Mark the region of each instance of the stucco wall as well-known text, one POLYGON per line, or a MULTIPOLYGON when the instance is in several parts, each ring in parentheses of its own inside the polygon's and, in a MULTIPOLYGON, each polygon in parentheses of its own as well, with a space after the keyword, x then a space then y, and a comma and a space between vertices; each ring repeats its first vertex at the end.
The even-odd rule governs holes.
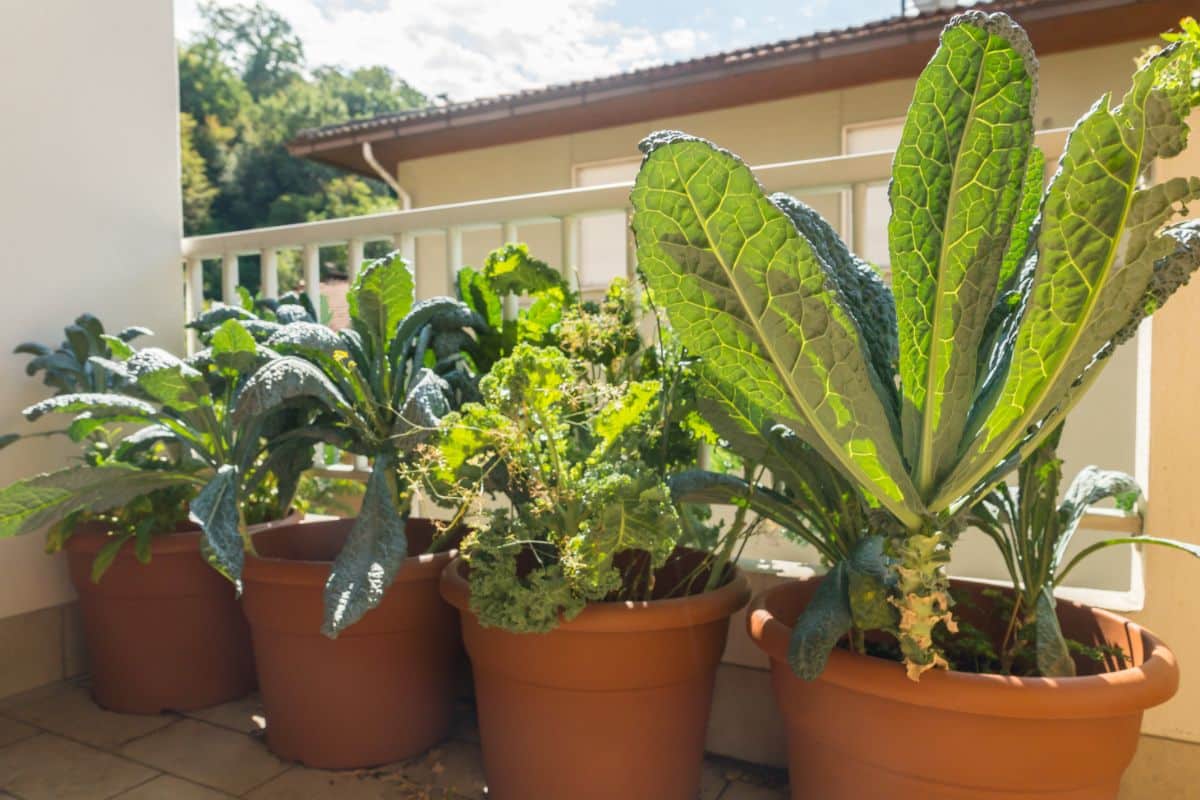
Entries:
MULTIPOLYGON (((1200 544, 1200 505, 1197 501, 1197 459, 1200 452, 1200 428, 1196 423, 1196 404, 1200 394, 1200 359, 1196 358, 1200 341, 1200 283, 1194 277, 1192 283, 1178 292, 1151 323, 1150 394, 1147 533, 1200 544)), ((1173 701, 1147 714, 1145 730, 1153 734, 1200 742, 1200 637, 1196 633, 1200 610, 1200 562, 1180 552, 1146 548, 1147 603, 1145 611, 1134 618, 1164 638, 1177 654, 1183 671, 1180 693, 1173 701)), ((1162 164, 1157 171, 1158 179, 1200 175, 1200 111, 1191 115, 1192 141, 1187 152, 1162 164)), ((1191 207, 1193 217, 1200 215, 1200 208, 1191 207)))
MULTIPOLYGON (((23 375, 27 357, 10 353, 15 344, 30 339, 58 344, 63 326, 84 310, 97 314, 111 329, 139 323, 158 331, 158 343, 171 348, 181 344, 182 286, 178 254, 181 234, 177 120, 177 78, 171 3, 164 0, 42 0, 4 3, 0 35, 0 61, 7 76, 0 83, 0 103, 5 121, 0 137, 0 239, 5 245, 0 271, 0 432, 26 429, 18 410, 44 396, 41 385, 23 375)), ((71 598, 61 559, 46 557, 40 535, 0 542, 0 618, 61 603, 71 598)), ((74 450, 69 446, 36 439, 0 451, 0 483, 63 465, 74 450)))

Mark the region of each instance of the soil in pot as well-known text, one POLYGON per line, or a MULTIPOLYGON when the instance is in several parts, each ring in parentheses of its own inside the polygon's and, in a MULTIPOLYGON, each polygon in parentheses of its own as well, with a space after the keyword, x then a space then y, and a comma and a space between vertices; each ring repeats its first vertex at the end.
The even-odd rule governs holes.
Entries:
MULTIPOLYGON (((809 683, 795 676, 786 662, 791 627, 815 591, 819 579, 781 585, 757 599, 749 617, 750 634, 771 659, 772 683, 786 723, 793 799, 852 800, 883 796, 893 800, 1116 800, 1121 776, 1135 754, 1143 711, 1172 697, 1179 683, 1175 655, 1152 634, 1115 614, 1059 600, 1059 617, 1065 636, 1088 645, 1119 648, 1125 654, 1124 665, 1079 660, 1079 678, 1022 678, 932 670, 914 684, 898 663, 835 649, 822 676, 809 683)), ((987 602, 981 585, 957 582, 986 614, 987 602)))
MULTIPOLYGON (((469 585, 457 560, 442 575, 442 594, 462 612, 463 633, 474 676, 488 797, 499 800, 694 800, 697 796, 715 673, 725 646, 729 617, 749 600, 748 582, 738 571, 716 591, 679 598, 635 603, 596 603, 549 633, 515 633, 481 625, 470 609, 469 585)), ((678 575, 659 575, 655 585, 674 586, 691 568, 679 560, 670 566, 678 575)))
POLYGON ((183 527, 177 532, 153 537, 150 562, 142 565, 136 558, 131 547, 123 547, 98 583, 91 581, 92 561, 108 540, 100 525, 83 525, 66 543, 71 578, 79 597, 93 696, 100 706, 121 713, 153 714, 168 710, 184 711, 199 709, 237 699, 254 690, 255 672, 248 627, 232 584, 211 568, 201 556, 199 529, 183 527))
MULTIPOLYGON (((464 670, 457 612, 438 595, 438 578, 454 552, 409 557, 379 606, 333 640, 322 635, 323 593, 330 569, 355 520, 347 519, 277 528, 254 537, 258 557, 248 556, 243 576, 245 610, 251 626, 261 692, 268 722, 266 737, 269 748, 283 758, 326 770, 372 766, 413 757, 445 738, 451 728, 459 676, 464 670)), ((423 552, 436 532, 429 520, 409 519, 406 527, 410 552, 423 552)))

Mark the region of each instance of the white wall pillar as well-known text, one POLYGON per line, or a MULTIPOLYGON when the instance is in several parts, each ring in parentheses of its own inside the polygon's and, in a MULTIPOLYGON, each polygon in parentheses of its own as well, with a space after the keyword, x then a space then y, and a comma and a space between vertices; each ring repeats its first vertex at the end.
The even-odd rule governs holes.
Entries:
MULTIPOLYGON (((24 339, 58 344, 63 327, 84 311, 96 314, 111 331, 139 323, 157 332, 151 343, 179 352, 183 346, 184 273, 180 258, 181 216, 178 143, 178 83, 171 3, 160 0, 124 0, 114 3, 86 0, 3 3, 0 49, 11 76, 0 81, 0 105, 7 119, 0 136, 0 241, 5 242, 0 277, 4 289, 0 317, 0 432, 30 430, 18 411, 46 395, 46 387, 24 375, 25 356, 12 355, 12 348, 24 339)), ((40 534, 0 542, 0 618, 62 603, 72 598, 61 559, 45 556, 40 534)), ((79 450, 66 442, 21 442, 0 452, 0 484, 62 465, 79 450)))

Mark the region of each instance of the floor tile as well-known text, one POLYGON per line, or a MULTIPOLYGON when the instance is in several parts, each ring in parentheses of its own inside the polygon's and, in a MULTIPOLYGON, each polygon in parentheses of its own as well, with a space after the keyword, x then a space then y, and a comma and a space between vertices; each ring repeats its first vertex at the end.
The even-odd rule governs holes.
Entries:
POLYGON ((191 712, 186 712, 186 716, 202 720, 243 733, 256 733, 265 730, 265 714, 260 696, 256 693, 241 699, 210 708, 191 712))
POLYGON ((183 719, 161 730, 131 742, 120 750, 121 754, 180 777, 233 794, 242 794, 284 771, 286 765, 269 752, 262 742, 227 729, 192 719, 183 719))
POLYGON ((721 769, 710 760, 706 760, 702 766, 700 789, 700 800, 717 800, 728 783, 721 769))
POLYGON ((6 715, 49 731, 102 748, 111 749, 133 739, 165 727, 177 719, 174 715, 133 715, 119 714, 105 710, 95 704, 87 689, 65 683, 60 691, 13 707, 5 711, 6 715))
POLYGON ((787 788, 771 787, 735 782, 729 784, 725 790, 720 796, 720 800, 788 800, 789 795, 787 788))
POLYGON ((422 756, 394 767, 404 778, 415 784, 436 788, 448 789, 463 796, 471 798, 483 798, 486 782, 483 772, 481 751, 479 745, 468 742, 451 740, 431 750, 422 756))
POLYGON ((141 765, 51 734, 42 734, 0 749, 0 789, 7 790, 26 800, 96 800, 110 797, 152 779, 158 773, 141 765))
POLYGON ((425 788, 414 785, 395 772, 386 769, 366 771, 332 772, 299 767, 295 767, 246 795, 247 800, 325 800, 330 797, 339 800, 415 800, 443 800, 437 795, 431 796, 425 788))
POLYGON ((234 796, 167 775, 163 775, 120 794, 113 800, 228 800, 234 796))
POLYGON ((0 717, 0 747, 31 737, 38 734, 39 730, 24 723, 9 719, 5 717, 0 717))

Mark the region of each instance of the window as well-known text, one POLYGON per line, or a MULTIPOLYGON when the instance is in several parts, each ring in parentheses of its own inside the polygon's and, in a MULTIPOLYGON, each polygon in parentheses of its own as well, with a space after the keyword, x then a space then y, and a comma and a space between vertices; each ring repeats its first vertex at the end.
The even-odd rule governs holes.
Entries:
MULTIPOLYGON (((579 221, 579 273, 580 287, 583 291, 605 289, 614 278, 627 276, 628 222, 624 213, 616 213, 585 217, 579 221)), ((636 176, 640 163, 638 158, 575 166, 574 182, 577 187, 585 187, 632 181, 636 176)))
MULTIPOLYGON (((858 186, 846 194, 845 211, 852 224, 853 237, 852 248, 865 259, 878 267, 886 274, 890 272, 890 259, 887 242, 887 225, 890 214, 890 206, 887 193, 887 180, 858 186)), ((848 155, 896 149, 900 140, 903 124, 902 118, 847 126, 843 129, 843 152, 848 155)))

